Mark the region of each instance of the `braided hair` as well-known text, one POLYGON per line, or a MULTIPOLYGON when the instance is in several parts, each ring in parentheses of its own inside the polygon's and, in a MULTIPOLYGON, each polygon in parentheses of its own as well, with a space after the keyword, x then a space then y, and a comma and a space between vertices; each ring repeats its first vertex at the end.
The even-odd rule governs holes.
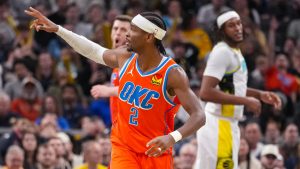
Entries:
MULTIPOLYGON (((141 15, 157 26, 166 31, 167 30, 166 25, 162 18, 162 17, 157 14, 153 12, 144 12, 139 15, 141 15)), ((157 39, 155 39, 155 44, 159 51, 164 55, 166 55, 166 52, 161 40, 157 39)))

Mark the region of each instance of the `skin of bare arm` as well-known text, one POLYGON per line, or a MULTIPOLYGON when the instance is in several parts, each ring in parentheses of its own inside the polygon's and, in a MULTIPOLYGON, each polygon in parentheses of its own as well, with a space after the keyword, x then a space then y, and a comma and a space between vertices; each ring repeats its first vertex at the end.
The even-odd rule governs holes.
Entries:
MULTIPOLYGON (((178 130, 184 138, 190 135, 195 132, 201 127, 205 124, 205 115, 197 97, 193 92, 189 86, 188 78, 182 68, 177 67, 170 70, 169 74, 168 79, 167 89, 170 94, 175 94, 179 99, 181 104, 184 108, 189 114, 190 116, 186 123, 181 127, 178 130)), ((163 135, 165 136, 160 136, 153 139, 147 143, 147 147, 151 147, 146 151, 146 155, 156 157, 160 155, 169 148, 175 144, 175 141, 171 135, 163 135), (157 150, 161 147, 161 151, 157 150)))
MULTIPOLYGON (((25 10, 25 13, 35 18, 32 25, 29 27, 34 29, 37 31, 42 30, 50 33, 54 33, 58 31, 59 30, 59 26, 53 22, 51 21, 45 16, 37 10, 31 7, 29 9, 25 10)), ((129 58, 131 54, 132 53, 128 52, 126 47, 124 46, 117 49, 106 50, 103 54, 103 59, 106 65, 112 68, 118 67, 122 67, 127 58, 129 58)), ((76 35, 78 34, 73 33, 76 35)))

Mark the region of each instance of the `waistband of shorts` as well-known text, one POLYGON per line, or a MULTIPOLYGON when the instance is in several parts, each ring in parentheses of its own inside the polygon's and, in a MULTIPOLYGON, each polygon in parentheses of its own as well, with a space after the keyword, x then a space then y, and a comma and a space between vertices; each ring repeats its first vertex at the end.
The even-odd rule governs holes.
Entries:
POLYGON ((227 117, 220 115, 212 113, 208 113, 206 114, 212 115, 212 116, 217 118, 220 119, 228 121, 234 123, 238 123, 240 119, 239 119, 235 117, 227 117))

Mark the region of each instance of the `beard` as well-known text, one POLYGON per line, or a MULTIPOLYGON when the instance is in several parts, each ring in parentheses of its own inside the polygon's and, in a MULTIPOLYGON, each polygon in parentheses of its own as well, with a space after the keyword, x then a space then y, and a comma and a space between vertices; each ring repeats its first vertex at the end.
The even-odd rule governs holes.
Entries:
POLYGON ((234 40, 234 39, 225 34, 224 39, 225 37, 225 40, 231 44, 238 44, 242 42, 244 40, 241 40, 237 41, 239 40, 234 40))
POLYGON ((37 97, 38 96, 37 91, 28 92, 24 91, 22 93, 22 98, 29 101, 34 101, 37 97))

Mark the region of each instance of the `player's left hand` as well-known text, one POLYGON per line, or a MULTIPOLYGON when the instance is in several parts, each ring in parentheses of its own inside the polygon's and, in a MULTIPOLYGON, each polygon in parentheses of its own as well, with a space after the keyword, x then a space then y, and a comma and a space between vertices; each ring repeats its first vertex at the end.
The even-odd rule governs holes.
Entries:
POLYGON ((171 135, 163 135, 165 136, 160 136, 153 139, 147 143, 146 147, 149 147, 149 149, 144 153, 150 157, 157 157, 161 155, 172 146, 175 144, 175 141, 171 135))
POLYGON ((279 96, 272 92, 264 91, 260 93, 260 100, 264 102, 265 103, 270 104, 274 106, 276 110, 280 110, 282 106, 282 103, 280 98, 279 97, 279 96))

